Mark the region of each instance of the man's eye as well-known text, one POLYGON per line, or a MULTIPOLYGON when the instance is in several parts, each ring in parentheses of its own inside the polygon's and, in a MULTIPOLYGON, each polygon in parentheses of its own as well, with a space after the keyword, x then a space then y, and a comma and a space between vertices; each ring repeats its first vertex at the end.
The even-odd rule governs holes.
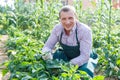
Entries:
POLYGON ((69 19, 73 19, 73 17, 69 17, 69 19))
POLYGON ((62 18, 62 20, 65 20, 67 18, 62 18))

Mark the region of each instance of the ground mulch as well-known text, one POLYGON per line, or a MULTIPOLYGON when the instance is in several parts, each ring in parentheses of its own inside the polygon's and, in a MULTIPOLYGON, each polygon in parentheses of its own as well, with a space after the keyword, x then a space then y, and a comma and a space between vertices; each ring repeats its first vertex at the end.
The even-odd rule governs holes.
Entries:
POLYGON ((4 77, 2 74, 2 70, 6 68, 3 64, 4 62, 8 60, 8 58, 6 52, 6 47, 5 47, 7 39, 8 39, 8 35, 0 35, 0 80, 8 80, 9 76, 9 73, 7 73, 4 77))

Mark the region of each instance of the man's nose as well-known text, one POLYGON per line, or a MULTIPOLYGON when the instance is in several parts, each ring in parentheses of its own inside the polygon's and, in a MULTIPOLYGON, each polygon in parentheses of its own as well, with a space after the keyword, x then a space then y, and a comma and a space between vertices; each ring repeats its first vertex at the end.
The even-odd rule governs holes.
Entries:
POLYGON ((70 24, 70 20, 66 20, 66 24, 70 24))

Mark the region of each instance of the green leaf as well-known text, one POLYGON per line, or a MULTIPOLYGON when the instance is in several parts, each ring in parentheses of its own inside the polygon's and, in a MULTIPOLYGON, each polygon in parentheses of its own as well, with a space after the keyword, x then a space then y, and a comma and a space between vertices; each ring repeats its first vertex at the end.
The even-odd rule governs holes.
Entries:
POLYGON ((88 74, 84 71, 81 71, 80 69, 80 73, 83 75, 84 75, 88 74))
POLYGON ((120 59, 116 61, 116 64, 120 66, 120 59))
POLYGON ((80 74, 76 74, 73 76, 77 79, 80 79, 80 74))
POLYGON ((23 66, 27 66, 31 64, 31 62, 23 62, 19 65, 23 66))
POLYGON ((20 80, 17 78, 12 78, 12 80, 20 80))
POLYGON ((48 61, 46 61, 46 67, 49 68, 61 68, 61 63, 59 61, 55 60, 56 61, 50 60, 48 61))
POLYGON ((67 77, 69 75, 66 73, 62 73, 61 76, 63 77, 67 77))
POLYGON ((3 77, 9 70, 7 69, 3 69, 2 72, 3 77))
POLYGON ((52 76, 52 80, 60 80, 58 77, 52 76))
POLYGON ((21 80, 29 80, 33 77, 26 75, 28 76, 23 77, 21 80))
POLYGON ((92 79, 95 80, 104 80, 105 77, 100 75, 96 76, 92 79))
POLYGON ((110 67, 113 68, 114 68, 114 64, 111 62, 110 63, 110 67))

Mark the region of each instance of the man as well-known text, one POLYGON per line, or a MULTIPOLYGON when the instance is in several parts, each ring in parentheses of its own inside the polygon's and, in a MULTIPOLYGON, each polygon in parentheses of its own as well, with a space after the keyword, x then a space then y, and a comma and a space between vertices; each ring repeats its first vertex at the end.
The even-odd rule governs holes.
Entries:
MULTIPOLYGON (((65 61, 70 61, 71 64, 72 62, 72 64, 80 66, 80 68, 82 68, 83 64, 85 67, 88 63, 89 58, 90 60, 90 56, 92 45, 92 32, 90 28, 86 25, 82 23, 79 22, 77 18, 77 17, 74 7, 70 6, 65 6, 60 10, 59 15, 60 23, 56 25, 53 29, 51 34, 44 46, 42 50, 44 52, 49 52, 51 53, 47 54, 44 56, 43 57, 44 60, 51 59, 60 59, 58 60, 63 59, 65 61), (56 51, 53 55, 51 54, 52 50, 57 42, 59 42, 61 47, 62 47, 62 50, 56 51)), ((93 76, 93 70, 91 71, 90 69, 90 71, 86 69, 81 69, 82 70, 86 71, 92 78, 93 76)))

